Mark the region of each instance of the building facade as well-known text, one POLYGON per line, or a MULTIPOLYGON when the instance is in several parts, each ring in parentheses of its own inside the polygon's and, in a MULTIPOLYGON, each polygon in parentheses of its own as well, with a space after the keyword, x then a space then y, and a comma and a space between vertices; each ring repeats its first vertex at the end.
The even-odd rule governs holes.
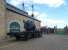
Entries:
POLYGON ((24 25, 23 20, 27 20, 25 21, 30 20, 34 21, 37 28, 38 30, 40 27, 40 21, 28 15, 28 13, 13 6, 7 3, 3 0, 0 0, 0 37, 4 37, 6 34, 7 33, 11 31, 20 31, 20 32, 24 31, 24 25))

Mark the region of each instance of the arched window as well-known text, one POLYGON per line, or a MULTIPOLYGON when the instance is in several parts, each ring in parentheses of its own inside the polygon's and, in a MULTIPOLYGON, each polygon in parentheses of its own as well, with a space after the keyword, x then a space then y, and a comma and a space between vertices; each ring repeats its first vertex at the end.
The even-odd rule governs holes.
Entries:
POLYGON ((16 22, 12 22, 10 25, 10 32, 20 32, 20 24, 16 22))

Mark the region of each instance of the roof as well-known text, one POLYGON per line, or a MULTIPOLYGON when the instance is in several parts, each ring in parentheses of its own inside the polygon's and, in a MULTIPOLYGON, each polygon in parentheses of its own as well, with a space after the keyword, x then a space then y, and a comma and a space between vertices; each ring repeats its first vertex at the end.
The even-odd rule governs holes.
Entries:
POLYGON ((41 21, 34 18, 28 15, 28 13, 22 10, 21 10, 18 8, 8 3, 7 2, 5 6, 6 8, 6 9, 13 12, 21 15, 32 19, 37 21, 41 22, 41 21))

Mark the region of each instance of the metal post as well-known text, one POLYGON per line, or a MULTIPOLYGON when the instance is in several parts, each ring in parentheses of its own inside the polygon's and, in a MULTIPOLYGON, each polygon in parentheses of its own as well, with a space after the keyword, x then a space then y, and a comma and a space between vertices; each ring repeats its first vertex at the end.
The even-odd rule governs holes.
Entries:
POLYGON ((24 5, 24 0, 23 1, 22 6, 24 12, 25 10, 25 6, 24 8, 25 3, 24 5))

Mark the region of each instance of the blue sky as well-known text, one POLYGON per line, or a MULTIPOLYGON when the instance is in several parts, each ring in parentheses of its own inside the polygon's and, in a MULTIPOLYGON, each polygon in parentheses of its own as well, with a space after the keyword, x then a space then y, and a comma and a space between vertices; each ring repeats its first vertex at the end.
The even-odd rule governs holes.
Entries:
MULTIPOLYGON (((40 20, 41 20, 41 26, 44 26, 53 27, 57 25, 58 28, 62 28, 67 25, 68 25, 68 0, 33 0, 34 7, 34 11, 35 17, 36 18, 40 20)), ((19 8, 20 9, 22 9, 22 6, 23 0, 7 0, 7 2, 19 8)), ((31 8, 32 0, 24 0, 25 5, 25 9, 29 14, 30 16, 31 14, 31 8)))

